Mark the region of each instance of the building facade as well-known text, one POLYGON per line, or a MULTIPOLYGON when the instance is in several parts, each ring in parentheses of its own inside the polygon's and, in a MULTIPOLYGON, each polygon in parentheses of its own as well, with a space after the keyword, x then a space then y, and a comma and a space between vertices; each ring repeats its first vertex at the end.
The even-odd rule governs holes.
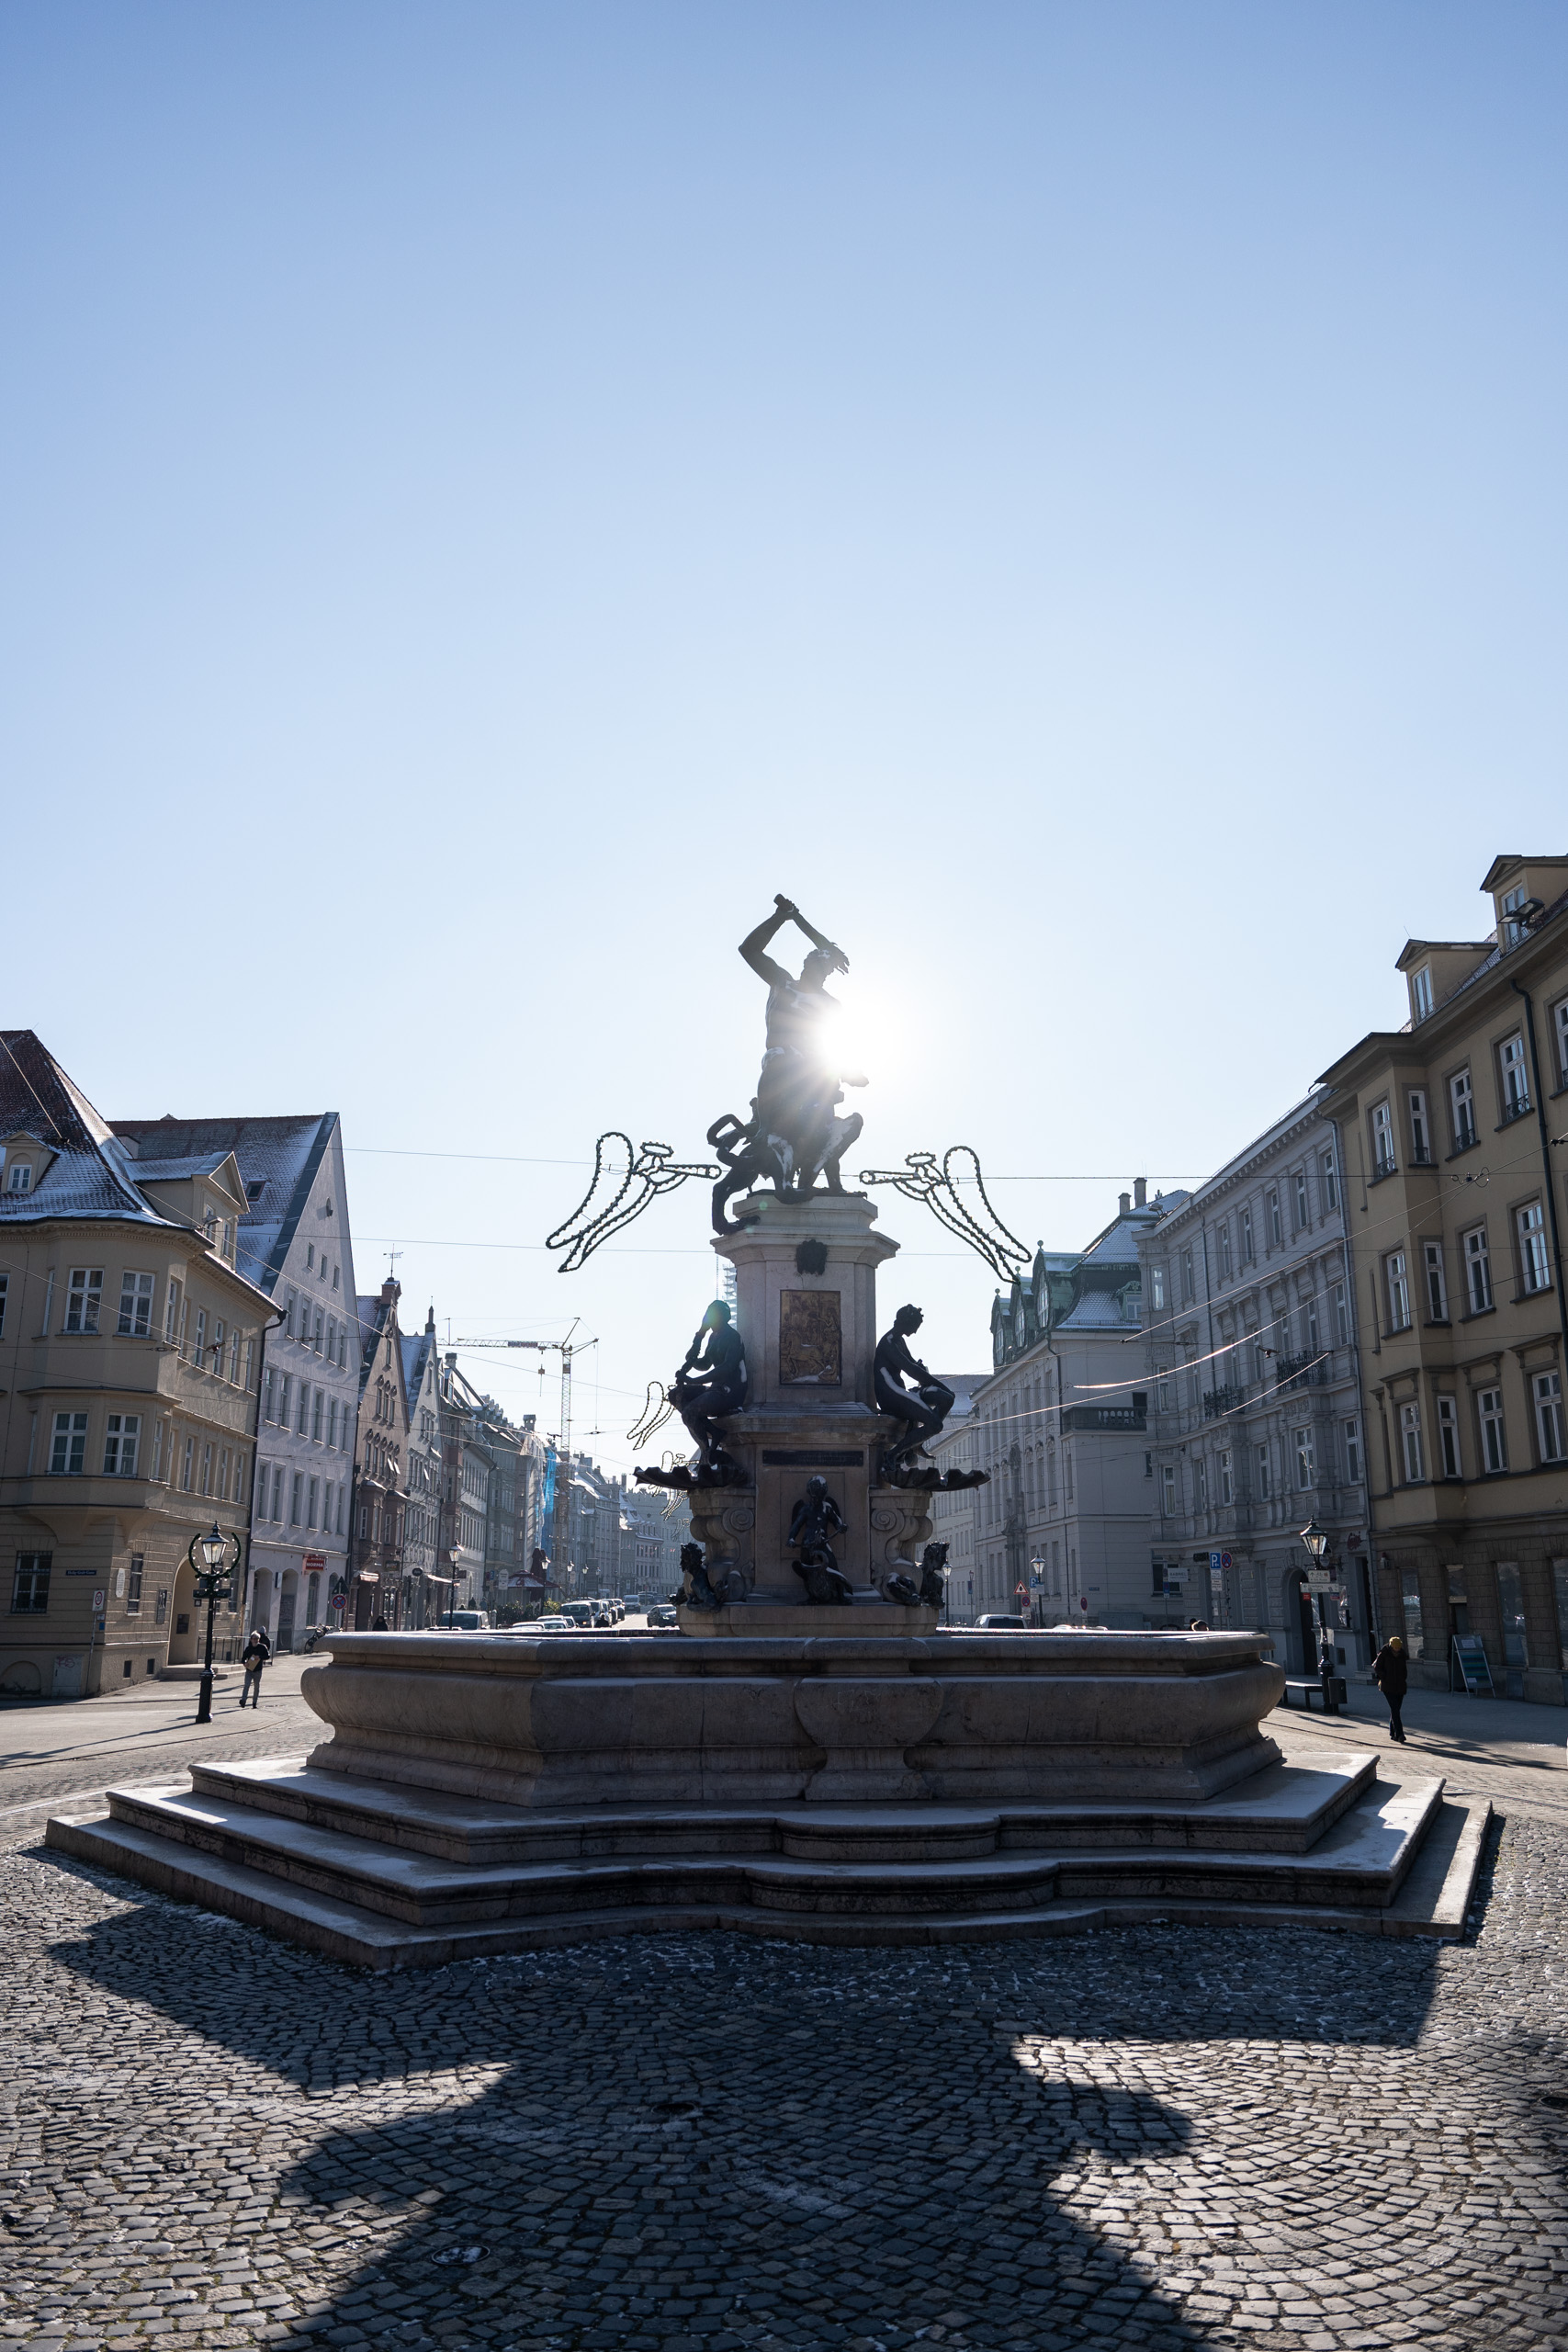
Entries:
POLYGON ((266 1118, 116 1122, 116 1131, 144 1159, 231 1152, 243 1180, 244 1204, 236 1243, 236 1262, 273 1305, 263 1336, 258 1441, 250 1505, 245 1603, 249 1623, 264 1625, 276 1649, 287 1652, 306 1626, 328 1623, 330 1599, 345 1582, 359 1374, 352 1248, 340 1126, 336 1114, 266 1118))
POLYGON ((1560 1704, 1568 1666, 1568 1297, 1562 1248, 1568 1094, 1568 857, 1499 856, 1483 880, 1495 926, 1476 942, 1410 940, 1400 956, 1410 1015, 1399 1032, 1371 1032, 1326 1072, 1327 1111, 1340 1129, 1371 1434, 1367 1452, 1381 1623, 1405 1635, 1416 1685, 1443 1688, 1462 1669, 1463 1645, 1479 1640, 1495 1690, 1560 1704))
POLYGON ((1154 1497, 1145 1606, 1150 1622, 1254 1627, 1272 1634, 1280 1661, 1295 1675, 1315 1672, 1323 1627, 1332 1631, 1345 1669, 1365 1669, 1375 1651, 1377 1624, 1368 1541, 1365 1432, 1358 1378, 1355 1317, 1336 1134, 1319 1088, 1140 1236, 1154 1497), (1327 1532, 1336 1589, 1311 1600, 1306 1590, 1310 1562, 1299 1531, 1313 1521, 1327 1532))
POLYGON ((405 1469, 406 1498, 403 1526, 404 1623, 411 1630, 434 1624, 451 1581, 440 1552, 442 1476, 440 1421, 439 1353, 433 1305, 423 1331, 400 1339, 409 1419, 405 1469))
MULTIPOLYGON (((131 1684, 199 1660, 207 1626, 194 1599, 190 1544, 216 1524, 243 1562, 267 1298, 240 1270, 239 1239, 245 1198, 243 1173, 230 1149, 141 1152, 101 1117, 29 1030, 0 1033, 0 1550, 6 1614, 0 1623, 0 1690, 19 1696, 73 1697, 131 1684)), ((229 1660, 240 1647, 239 1595, 215 1617, 216 1657, 229 1660)))
POLYGON ((488 1544, 487 1532, 492 1457, 483 1437, 482 1401, 459 1373, 456 1352, 446 1353, 438 1377, 442 1464, 441 1529, 440 1549, 451 1581, 450 1596, 443 1604, 457 1609, 483 1607, 484 1576, 488 1544))
POLYGON ((969 1414, 932 1446, 935 1458, 989 1472, 989 1484, 943 1501, 953 1506, 936 1519, 935 1534, 950 1543, 949 1613, 956 1623, 987 1613, 1022 1613, 1040 1619, 1139 1627, 1150 1621, 1148 1549, 1154 1484, 1147 1433, 1147 1382, 1143 1371, 1140 1241, 1172 1204, 1161 1197, 1149 1204, 1143 1178, 1121 1198, 1118 1215, 1080 1253, 1037 1252, 1032 1271, 992 1306, 992 1374, 971 1391, 969 1414))
POLYGON ((356 1630, 403 1630, 409 1619, 409 1596, 405 1588, 404 1535, 408 1500, 407 1470, 411 1414, 398 1310, 401 1286, 389 1276, 378 1295, 357 1299, 360 1353, 360 1385, 349 1587, 341 1623, 356 1630))
POLYGON ((681 1585, 680 1550, 691 1538, 690 1507, 685 1497, 675 1491, 640 1489, 623 1483, 620 1590, 623 1597, 642 1606, 670 1598, 681 1585))

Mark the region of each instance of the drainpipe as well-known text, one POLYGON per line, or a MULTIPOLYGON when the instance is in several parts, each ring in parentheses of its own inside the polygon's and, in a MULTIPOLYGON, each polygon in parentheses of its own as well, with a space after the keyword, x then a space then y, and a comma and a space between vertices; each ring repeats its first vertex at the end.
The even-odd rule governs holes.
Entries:
POLYGON ((1568 1282, 1565 1277, 1553 1172, 1550 1156, 1551 1146, 1537 1041, 1533 1001, 1528 989, 1512 978, 1509 987, 1524 1001, 1534 1096, 1541 1148, 1561 1329, 1565 1350, 1564 1374, 1568 1377, 1568 1282))

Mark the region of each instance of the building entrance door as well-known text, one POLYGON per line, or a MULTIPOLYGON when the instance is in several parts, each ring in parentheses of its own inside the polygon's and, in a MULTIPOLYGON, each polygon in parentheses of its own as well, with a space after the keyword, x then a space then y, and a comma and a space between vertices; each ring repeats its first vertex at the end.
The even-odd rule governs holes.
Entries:
POLYGON ((1317 1670, 1317 1634, 1314 1618, 1311 1596, 1306 1588, 1304 1571, 1293 1570, 1288 1581, 1287 1600, 1287 1630, 1292 1655, 1291 1668, 1297 1675, 1314 1676, 1317 1670), (1290 1606, 1290 1594, 1293 1589, 1294 1606, 1290 1606))
POLYGON ((290 1577, 284 1582, 279 1600, 276 1646, 279 1654, 291 1651, 293 1645, 297 1589, 296 1581, 290 1577))

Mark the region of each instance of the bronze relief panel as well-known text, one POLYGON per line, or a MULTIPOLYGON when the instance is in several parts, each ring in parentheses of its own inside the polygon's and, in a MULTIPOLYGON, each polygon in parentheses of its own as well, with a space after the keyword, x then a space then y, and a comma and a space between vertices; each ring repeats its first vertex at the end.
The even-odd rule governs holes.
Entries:
POLYGON ((779 1361, 781 1385, 841 1385, 840 1292, 837 1291, 785 1291, 780 1295, 779 1361))

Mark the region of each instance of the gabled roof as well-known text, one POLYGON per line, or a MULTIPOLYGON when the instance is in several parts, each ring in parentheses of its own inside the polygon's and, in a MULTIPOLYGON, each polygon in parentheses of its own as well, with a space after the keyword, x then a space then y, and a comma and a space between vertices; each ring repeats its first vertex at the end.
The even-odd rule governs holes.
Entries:
POLYGON ((428 1325, 423 1330, 412 1335, 400 1333, 404 1378, 411 1407, 422 1389, 436 1348, 436 1335, 433 1325, 428 1325))
MULTIPOLYGON (((244 1182, 247 1206, 241 1220, 236 1256, 240 1272, 268 1295, 272 1293, 337 1125, 336 1113, 260 1118, 239 1117, 180 1120, 170 1114, 159 1120, 116 1120, 113 1133, 136 1146, 139 1172, 173 1162, 188 1162, 205 1170, 231 1150, 244 1182)), ((334 1204, 345 1257, 347 1226, 341 1204, 334 1204)))
POLYGON ((51 1155, 30 1191, 24 1194, 0 1193, 0 1223, 40 1223, 58 1216, 131 1222, 169 1230, 189 1231, 187 1222, 158 1213, 139 1192, 135 1161, 110 1127, 30 1030, 0 1030, 0 1136, 28 1133, 41 1138, 51 1155))

